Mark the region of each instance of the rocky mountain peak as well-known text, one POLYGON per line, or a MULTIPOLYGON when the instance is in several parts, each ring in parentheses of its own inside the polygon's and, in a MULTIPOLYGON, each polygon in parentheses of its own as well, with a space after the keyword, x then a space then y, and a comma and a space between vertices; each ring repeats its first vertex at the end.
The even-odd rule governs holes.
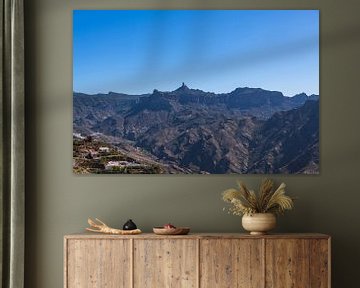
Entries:
POLYGON ((295 99, 307 99, 308 97, 309 96, 305 93, 303 92, 298 94, 292 97, 295 99))
POLYGON ((174 91, 187 91, 191 89, 183 82, 182 81, 182 85, 178 88, 174 91))

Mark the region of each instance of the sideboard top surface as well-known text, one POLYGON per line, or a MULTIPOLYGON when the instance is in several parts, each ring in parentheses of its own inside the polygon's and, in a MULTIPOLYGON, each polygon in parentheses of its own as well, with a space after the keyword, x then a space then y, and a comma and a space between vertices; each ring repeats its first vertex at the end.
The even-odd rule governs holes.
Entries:
POLYGON ((165 239, 163 238, 170 239, 172 238, 177 239, 209 239, 213 238, 220 239, 279 239, 328 239, 331 237, 329 235, 317 233, 293 233, 279 234, 253 235, 248 234, 244 233, 191 233, 187 235, 157 235, 153 233, 144 233, 136 235, 115 235, 96 233, 91 233, 86 232, 82 233, 78 233, 66 235, 63 237, 66 239, 165 239))

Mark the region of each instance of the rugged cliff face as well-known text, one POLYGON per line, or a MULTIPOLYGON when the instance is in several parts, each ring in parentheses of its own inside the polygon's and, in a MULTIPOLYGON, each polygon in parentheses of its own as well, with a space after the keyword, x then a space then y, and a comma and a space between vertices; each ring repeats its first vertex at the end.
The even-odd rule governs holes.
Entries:
POLYGON ((314 174, 318 173, 319 159, 319 101, 307 101, 304 105, 299 108, 288 111, 275 113, 272 117, 257 127, 249 152, 251 159, 249 169, 250 173, 305 173, 314 174))
POLYGON ((151 155, 152 161, 156 160, 159 164, 178 168, 167 170, 168 173, 310 173, 318 173, 319 157, 319 115, 318 96, 302 94, 286 98, 282 93, 255 88, 238 88, 228 94, 217 94, 189 88, 184 84, 172 92, 161 92, 156 90, 151 94, 134 96, 114 93, 93 95, 74 93, 74 133, 85 135, 95 134, 103 140, 111 138, 110 144, 120 147, 131 147, 145 153, 142 159, 146 159, 145 154, 151 155))

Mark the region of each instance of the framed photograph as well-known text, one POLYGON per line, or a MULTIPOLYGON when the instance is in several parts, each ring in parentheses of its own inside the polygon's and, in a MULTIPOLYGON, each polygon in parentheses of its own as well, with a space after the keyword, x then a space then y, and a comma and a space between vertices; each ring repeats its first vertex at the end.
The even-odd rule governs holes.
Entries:
POLYGON ((304 174, 319 174, 319 10, 87 10, 75 10, 73 17, 73 172, 79 174, 304 174))

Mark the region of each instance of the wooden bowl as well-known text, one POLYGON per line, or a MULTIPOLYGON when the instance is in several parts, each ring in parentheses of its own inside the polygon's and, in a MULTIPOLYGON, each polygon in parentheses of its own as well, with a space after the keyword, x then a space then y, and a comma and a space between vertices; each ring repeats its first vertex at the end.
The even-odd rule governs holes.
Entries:
POLYGON ((185 227, 169 228, 158 227, 154 227, 153 230, 154 233, 158 235, 185 235, 189 233, 190 229, 189 227, 185 227))

